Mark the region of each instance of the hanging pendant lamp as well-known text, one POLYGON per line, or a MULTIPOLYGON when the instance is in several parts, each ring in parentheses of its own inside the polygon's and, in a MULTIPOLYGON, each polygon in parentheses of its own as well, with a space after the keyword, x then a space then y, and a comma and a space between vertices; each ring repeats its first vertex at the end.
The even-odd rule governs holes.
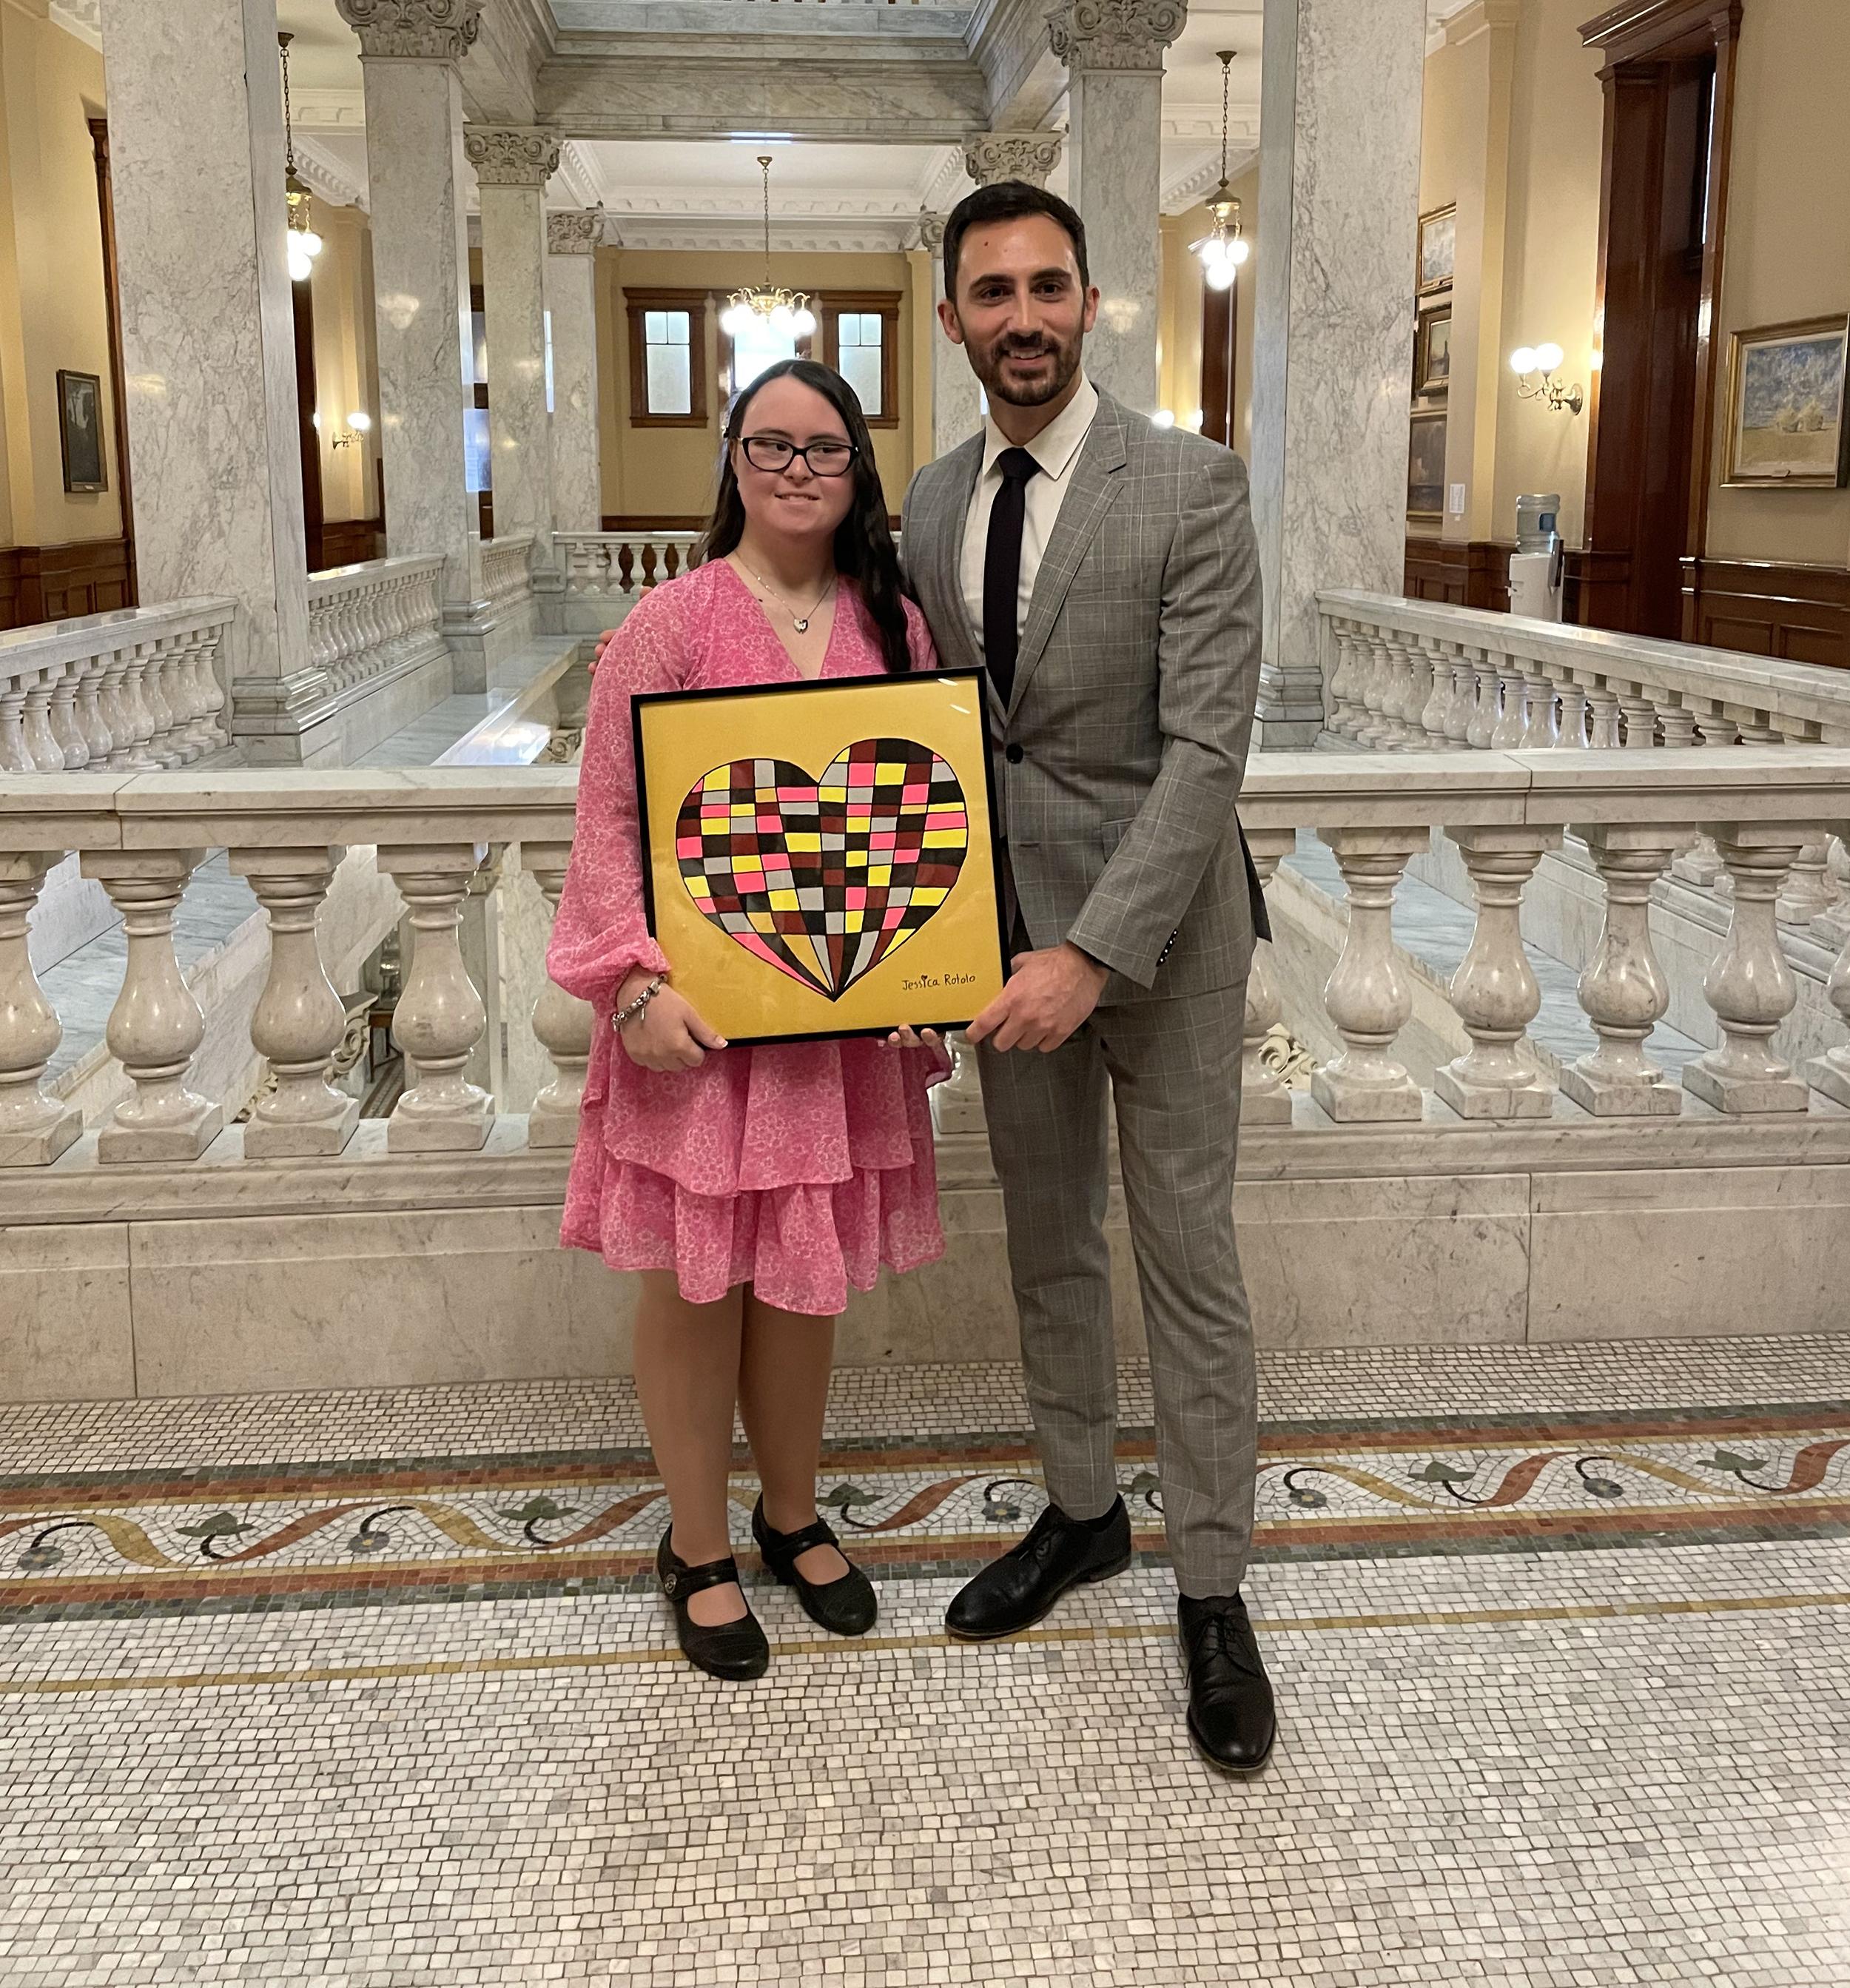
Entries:
POLYGON ((772 330, 800 339, 814 333, 817 323, 807 294, 772 284, 769 178, 773 159, 769 154, 757 158, 763 178, 763 226, 764 280, 758 287, 744 286, 732 292, 719 322, 728 334, 735 337, 750 327, 755 319, 765 322, 772 330))
POLYGON ((1223 92, 1219 184, 1215 194, 1207 204, 1216 224, 1210 233, 1189 245, 1202 263, 1204 279, 1210 288, 1223 291, 1232 287, 1238 267, 1247 259, 1251 248, 1243 233, 1241 201, 1230 194, 1228 176, 1229 93, 1231 64, 1237 52, 1227 49, 1217 54, 1223 69, 1223 92))

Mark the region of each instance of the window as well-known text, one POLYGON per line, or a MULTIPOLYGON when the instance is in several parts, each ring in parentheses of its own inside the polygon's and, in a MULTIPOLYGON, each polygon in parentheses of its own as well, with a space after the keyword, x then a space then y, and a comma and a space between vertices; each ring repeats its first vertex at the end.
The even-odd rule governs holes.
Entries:
POLYGON ((707 427, 705 293, 633 289, 625 292, 629 323, 632 425, 707 427))
POLYGON ((754 315, 750 325, 731 336, 731 390, 734 394, 744 389, 771 365, 797 357, 798 341, 792 330, 776 330, 765 320, 754 315))
POLYGON ((897 427, 899 421, 897 394, 897 332, 900 297, 898 292, 836 293, 826 294, 820 301, 825 357, 854 387, 871 427, 897 427))

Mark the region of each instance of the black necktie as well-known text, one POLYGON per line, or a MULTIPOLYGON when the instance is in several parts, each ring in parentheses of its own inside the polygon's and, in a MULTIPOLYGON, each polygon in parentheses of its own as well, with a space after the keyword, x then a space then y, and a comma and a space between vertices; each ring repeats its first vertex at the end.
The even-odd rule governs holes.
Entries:
POLYGON ((1004 705, 1011 695, 1018 644, 1018 599, 1027 481, 1040 470, 1037 460, 1025 448, 1009 448, 997 460, 1004 479, 995 496, 989 521, 984 571, 983 626, 986 668, 1004 705))

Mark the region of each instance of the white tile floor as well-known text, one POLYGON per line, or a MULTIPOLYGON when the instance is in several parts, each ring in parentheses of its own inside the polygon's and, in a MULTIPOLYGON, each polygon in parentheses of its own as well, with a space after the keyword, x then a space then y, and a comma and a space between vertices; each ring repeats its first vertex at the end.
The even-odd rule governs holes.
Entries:
MULTIPOLYGON (((1850 1541, 1828 1532, 1774 1541, 1268 1560, 1247 1583, 1282 1709, 1274 1765, 1250 1785, 1213 1777, 1185 1746, 1166 1571, 1152 1565, 1072 1599, 1033 1638, 986 1648, 947 1645, 936 1628, 953 1580, 885 1581, 880 1628, 863 1645, 822 1639, 781 1591, 754 1591, 778 1654, 761 1684, 714 1687, 674 1658, 661 1603, 626 1593, 0 1626, 0 1975, 7 1988, 166 1983, 297 1984, 636 1983, 1300 1984, 1316 1988, 1646 1983, 1843 1988, 1850 1982, 1850 1541)), ((0 1471, 22 1477, 358 1458, 621 1449, 638 1435, 625 1389, 532 1387, 0 1412, 0 1471)), ((1850 1346, 1819 1341, 1515 1352, 1298 1355, 1267 1363, 1266 1416, 1276 1425, 1470 1415, 1507 1420, 1649 1409, 1845 1406, 1850 1346)), ((843 1374, 834 1415, 837 1440, 888 1442, 1021 1427, 1014 1377, 997 1368, 843 1374)))

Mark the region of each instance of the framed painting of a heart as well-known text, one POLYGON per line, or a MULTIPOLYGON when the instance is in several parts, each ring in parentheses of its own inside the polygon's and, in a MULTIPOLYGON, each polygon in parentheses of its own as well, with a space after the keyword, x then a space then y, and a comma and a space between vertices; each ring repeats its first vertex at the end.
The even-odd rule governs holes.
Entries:
POLYGON ((651 930, 673 964, 675 982, 711 1025, 736 1044, 886 1033, 900 1025, 947 1028, 968 1022, 1001 988, 1005 962, 993 794, 980 674, 950 673, 644 695, 634 699, 633 717, 646 905, 651 930))

